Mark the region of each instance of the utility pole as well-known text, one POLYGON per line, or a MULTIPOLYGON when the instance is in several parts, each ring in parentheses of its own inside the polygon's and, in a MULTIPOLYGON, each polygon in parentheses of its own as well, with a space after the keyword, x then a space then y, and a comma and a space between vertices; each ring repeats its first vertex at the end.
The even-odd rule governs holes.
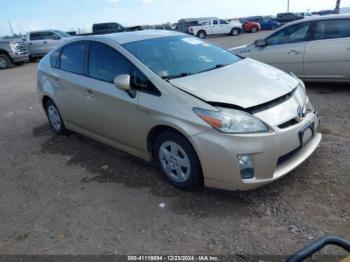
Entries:
POLYGON ((289 12, 290 6, 290 0, 287 0, 287 12, 289 12))
POLYGON ((336 0, 336 5, 335 9, 336 13, 339 13, 340 9, 341 0, 336 0))
POLYGON ((14 36, 14 34, 12 26, 11 21, 9 21, 9 25, 11 30, 12 36, 14 36))

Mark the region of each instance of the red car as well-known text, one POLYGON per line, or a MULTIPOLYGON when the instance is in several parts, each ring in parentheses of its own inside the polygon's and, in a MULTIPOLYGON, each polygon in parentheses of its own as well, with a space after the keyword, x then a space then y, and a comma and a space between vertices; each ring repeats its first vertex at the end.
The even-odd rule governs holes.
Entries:
POLYGON ((243 28, 244 32, 257 33, 255 32, 261 31, 261 27, 259 23, 256 22, 246 21, 243 24, 243 28))

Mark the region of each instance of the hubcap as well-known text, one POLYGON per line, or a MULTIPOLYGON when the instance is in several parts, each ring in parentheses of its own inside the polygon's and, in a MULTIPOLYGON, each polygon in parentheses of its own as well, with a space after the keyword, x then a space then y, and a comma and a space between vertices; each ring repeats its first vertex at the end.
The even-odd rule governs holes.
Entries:
POLYGON ((159 158, 163 169, 170 178, 177 182, 185 182, 189 178, 191 171, 191 167, 189 159, 186 153, 182 147, 176 143, 171 141, 167 141, 162 144, 159 151, 159 158))
POLYGON ((7 60, 5 58, 1 57, 0 58, 0 68, 7 68, 8 64, 7 60))
POLYGON ((52 105, 51 104, 48 108, 48 114, 49 120, 52 126, 56 131, 60 131, 62 123, 61 124, 61 119, 59 115, 58 110, 52 105))

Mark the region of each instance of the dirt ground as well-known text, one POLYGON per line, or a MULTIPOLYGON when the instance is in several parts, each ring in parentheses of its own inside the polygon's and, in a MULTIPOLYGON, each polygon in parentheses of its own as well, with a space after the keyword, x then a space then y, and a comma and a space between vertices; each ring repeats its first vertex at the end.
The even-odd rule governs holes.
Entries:
MULTIPOLYGON (((196 192, 181 191, 169 185, 151 165, 128 155, 95 142, 76 134, 60 137, 54 135, 49 128, 44 112, 38 102, 36 94, 36 64, 32 63, 0 72, 0 254, 198 254, 287 255, 297 250, 312 240, 327 234, 333 234, 350 240, 350 130, 350 85, 318 84, 306 85, 311 100, 320 113, 323 138, 321 145, 309 160, 286 177, 261 189, 249 192, 229 192, 210 189, 202 189, 196 192)), ((214 38, 210 40, 229 47, 241 44, 257 36, 246 35, 239 37, 214 38)), ((338 248, 328 248, 324 253, 333 254, 342 254, 338 248)))

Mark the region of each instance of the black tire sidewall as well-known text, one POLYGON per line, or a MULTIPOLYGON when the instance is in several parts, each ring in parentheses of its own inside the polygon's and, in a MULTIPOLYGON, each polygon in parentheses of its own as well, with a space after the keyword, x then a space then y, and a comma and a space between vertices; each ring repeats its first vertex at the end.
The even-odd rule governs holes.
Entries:
POLYGON ((206 33, 204 31, 200 31, 199 33, 198 31, 198 37, 202 39, 205 39, 206 37, 206 33), (203 35, 203 37, 200 36, 203 35))
POLYGON ((176 187, 183 189, 192 190, 197 189, 203 185, 203 178, 201 166, 197 154, 194 149, 190 143, 185 137, 174 131, 165 131, 158 136, 155 141, 154 146, 154 159, 158 168, 170 183, 176 187), (191 167, 191 172, 189 178, 184 182, 179 182, 175 181, 170 177, 168 175, 164 170, 159 158, 159 150, 162 144, 167 141, 171 141, 174 142, 182 147, 185 151, 189 159, 191 167))
POLYGON ((45 105, 45 109, 46 113, 51 129, 58 135, 62 135, 66 134, 66 129, 62 118, 59 110, 55 103, 51 100, 48 100, 45 105), (58 113, 61 120, 61 126, 60 130, 57 130, 53 127, 49 118, 48 109, 49 106, 51 106, 55 107, 58 113))
POLYGON ((0 54, 0 57, 5 59, 7 62, 7 66, 2 68, 1 66, 0 69, 1 70, 2 70, 10 68, 12 64, 10 59, 9 58, 6 54, 0 54))

